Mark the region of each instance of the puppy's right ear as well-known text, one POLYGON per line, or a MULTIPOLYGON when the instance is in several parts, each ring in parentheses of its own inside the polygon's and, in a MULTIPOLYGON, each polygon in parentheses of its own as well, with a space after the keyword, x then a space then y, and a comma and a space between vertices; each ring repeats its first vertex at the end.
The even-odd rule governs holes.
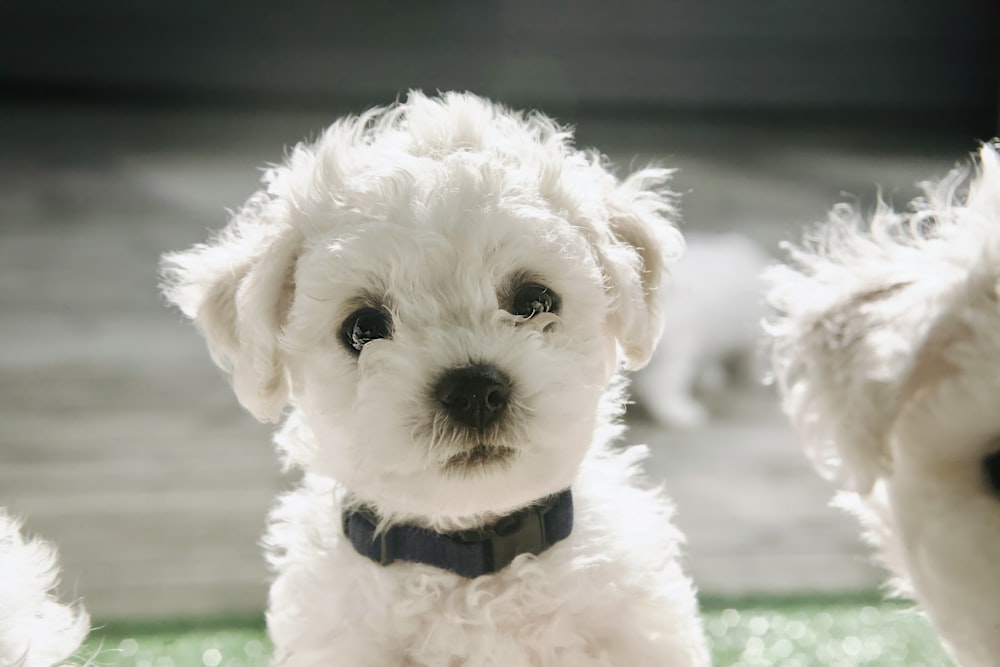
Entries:
POLYGON ((284 360, 278 344, 280 331, 286 319, 294 294, 294 269, 302 244, 302 235, 287 222, 281 204, 260 191, 248 201, 216 238, 185 251, 164 255, 161 266, 163 281, 161 287, 165 297, 193 321, 206 339, 210 353, 218 365, 231 374, 234 390, 241 404, 261 421, 278 421, 287 402, 288 390, 284 360))
POLYGON ((615 300, 612 322, 627 370, 638 370, 647 364, 663 331, 661 286, 668 274, 667 264, 680 256, 685 242, 674 224, 673 194, 664 187, 671 174, 671 170, 648 168, 633 173, 615 188, 607 197, 607 238, 596 246, 597 255, 607 278, 607 287, 615 300))

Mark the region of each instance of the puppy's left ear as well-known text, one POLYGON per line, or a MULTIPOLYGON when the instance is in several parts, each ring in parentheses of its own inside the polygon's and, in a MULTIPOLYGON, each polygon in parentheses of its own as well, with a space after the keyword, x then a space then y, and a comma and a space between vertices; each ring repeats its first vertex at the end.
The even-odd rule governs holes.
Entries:
POLYGON ((658 292, 667 273, 667 264, 679 256, 684 246, 683 238, 672 222, 675 212, 673 204, 674 196, 665 186, 672 172, 666 169, 645 169, 633 173, 612 192, 607 200, 609 241, 599 245, 598 255, 609 282, 608 287, 615 299, 611 322, 628 371, 646 366, 663 331, 661 299, 658 292))

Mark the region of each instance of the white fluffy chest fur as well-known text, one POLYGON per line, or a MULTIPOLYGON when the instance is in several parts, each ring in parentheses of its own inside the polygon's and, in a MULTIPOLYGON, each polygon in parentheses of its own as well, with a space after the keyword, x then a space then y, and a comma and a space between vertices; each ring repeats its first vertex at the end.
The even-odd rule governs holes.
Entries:
POLYGON ((278 577, 272 588, 268 624, 276 648, 275 665, 304 667, 404 665, 408 667, 476 666, 517 667, 569 666, 582 667, 698 665, 710 662, 699 625, 694 588, 679 566, 680 534, 671 523, 672 505, 660 492, 641 488, 635 480, 645 449, 638 447, 622 451, 597 450, 589 455, 574 486, 575 522, 571 536, 537 557, 522 556, 500 573, 469 580, 431 566, 398 562, 384 568, 358 554, 341 534, 337 484, 326 478, 309 477, 301 488, 286 496, 274 513, 270 539, 278 577))

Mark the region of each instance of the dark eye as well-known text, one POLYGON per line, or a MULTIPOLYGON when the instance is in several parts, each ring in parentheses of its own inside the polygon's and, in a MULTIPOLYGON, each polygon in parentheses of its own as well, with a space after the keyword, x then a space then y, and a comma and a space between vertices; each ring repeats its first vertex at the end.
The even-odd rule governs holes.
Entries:
POLYGON ((541 313, 557 312, 559 307, 558 297, 549 289, 539 284, 531 283, 520 286, 515 292, 511 301, 510 312, 517 316, 528 318, 541 313))
POLYGON ((985 457, 982 462, 983 476, 988 489, 995 494, 1000 495, 1000 450, 985 457))
POLYGON ((391 337, 391 322, 389 316, 383 311, 373 308, 363 308, 349 315, 341 326, 341 337, 348 348, 358 353, 372 340, 387 338, 391 337))

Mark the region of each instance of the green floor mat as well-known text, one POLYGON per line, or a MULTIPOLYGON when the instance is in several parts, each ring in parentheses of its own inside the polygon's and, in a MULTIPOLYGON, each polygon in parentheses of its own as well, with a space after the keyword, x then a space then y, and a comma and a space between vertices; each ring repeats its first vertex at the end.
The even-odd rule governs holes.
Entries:
MULTIPOLYGON (((702 604, 705 624, 716 667, 815 667, 951 667, 927 621, 907 606, 867 596, 844 597, 762 598, 738 600, 708 599, 702 604)), ((263 627, 257 622, 231 621, 205 623, 186 622, 167 625, 109 625, 95 630, 82 656, 93 660, 93 664, 109 667, 265 667, 270 649, 263 627)))

